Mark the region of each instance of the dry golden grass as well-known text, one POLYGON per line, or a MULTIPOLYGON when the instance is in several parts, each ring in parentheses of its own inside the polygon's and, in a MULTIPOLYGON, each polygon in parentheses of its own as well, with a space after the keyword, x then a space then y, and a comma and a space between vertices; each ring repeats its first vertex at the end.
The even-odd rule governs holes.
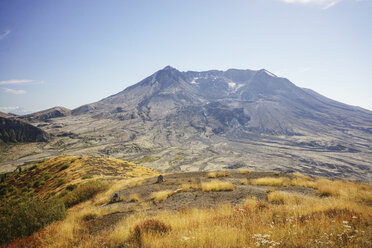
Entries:
POLYGON ((304 196, 297 194, 290 193, 282 191, 275 191, 268 194, 268 200, 270 203, 279 204, 290 204, 295 205, 299 204, 303 201, 304 197, 304 196))
POLYGON ((239 173, 245 175, 251 173, 248 169, 239 169, 239 173))
MULTIPOLYGON (((242 205, 234 205, 227 204, 208 209, 200 209, 188 208, 178 212, 170 211, 162 211, 147 213, 143 211, 138 211, 120 221, 110 228, 91 235, 86 228, 85 218, 95 218, 120 210, 113 208, 100 208, 97 203, 103 198, 108 197, 109 190, 100 194, 92 200, 82 203, 70 209, 68 217, 63 221, 54 223, 35 236, 40 242, 39 247, 131 247, 236 247, 360 247, 372 247, 371 238, 372 209, 371 198, 372 189, 370 185, 351 182, 301 178, 297 176, 298 182, 288 178, 287 186, 297 183, 312 182, 313 188, 317 190, 323 190, 326 186, 331 187, 325 192, 330 192, 329 197, 307 196, 281 191, 277 191, 269 193, 266 201, 259 202, 255 197, 247 197, 242 205), (133 235, 139 227, 141 235, 133 235)), ((220 189, 223 182, 215 180, 209 182, 209 190, 220 189)), ((118 186, 123 187, 128 186, 129 182, 118 181, 112 186, 116 191, 118 186)), ((202 183, 202 188, 208 183, 202 183)))
POLYGON ((298 178, 301 178, 307 180, 311 180, 311 177, 310 177, 306 175, 304 175, 298 172, 294 172, 293 175, 298 178))
POLYGON ((106 158, 87 157, 75 156, 58 156, 39 163, 34 169, 25 170, 24 172, 15 175, 17 181, 21 185, 25 183, 35 183, 38 178, 40 186, 35 187, 35 197, 45 198, 51 194, 59 194, 69 185, 78 185, 87 181, 88 178, 107 180, 108 179, 123 179, 127 180, 131 178, 140 178, 132 181, 135 186, 141 183, 141 177, 147 177, 159 175, 158 173, 152 170, 142 166, 136 165, 132 163, 116 159, 106 158))
POLYGON ((240 180, 241 184, 246 185, 250 184, 249 180, 245 178, 240 180))
POLYGON ((209 172, 207 176, 209 178, 216 178, 217 177, 217 173, 215 172, 209 172))
POLYGON ((230 191, 234 190, 234 187, 232 183, 230 182, 225 181, 213 180, 213 181, 201 183, 201 187, 202 191, 207 191, 205 192, 212 191, 230 191))
POLYGON ((151 194, 151 198, 155 200, 157 202, 158 202, 162 201, 166 199, 175 193, 173 192, 175 191, 169 190, 163 190, 165 191, 161 191, 155 192, 151 194))
POLYGON ((132 202, 139 202, 140 201, 140 197, 136 194, 131 194, 129 197, 129 201, 132 202))
POLYGON ((252 208, 256 206, 258 202, 256 197, 252 196, 254 197, 247 197, 244 201, 244 206, 247 207, 252 208))
POLYGON ((277 186, 286 186, 290 184, 290 179, 286 177, 265 177, 263 178, 254 179, 250 180, 251 185, 252 184, 262 185, 277 186))
POLYGON ((200 189, 200 185, 195 183, 185 183, 187 184, 182 184, 181 187, 182 191, 187 191, 200 189))
POLYGON ((372 217, 371 208, 366 209, 355 204, 336 198, 304 198, 293 206, 288 200, 285 204, 269 204, 264 208, 254 199, 247 199, 247 205, 239 207, 225 205, 212 209, 191 209, 179 212, 160 212, 151 217, 143 213, 132 216, 119 223, 113 231, 108 232, 107 244, 111 246, 118 246, 133 244, 131 240, 131 231, 141 223, 152 218, 171 227, 171 231, 163 235, 144 234, 141 238, 141 247, 255 247, 259 246, 266 247, 312 247, 316 244, 321 247, 370 247, 371 243, 369 239, 372 233, 368 224, 372 217))
POLYGON ((277 189, 275 187, 269 186, 271 187, 266 187, 265 189, 266 193, 270 193, 275 191, 277 189))
POLYGON ((226 177, 230 175, 230 173, 225 171, 220 171, 218 172, 209 172, 207 176, 209 178, 213 178, 226 177))
POLYGON ((255 179, 250 180, 249 183, 254 184, 260 185, 277 186, 298 186, 316 189, 320 196, 324 196, 328 197, 330 196, 343 198, 358 202, 363 202, 372 205, 372 186, 367 184, 351 182, 342 180, 331 180, 323 178, 313 179, 307 176, 298 173, 294 173, 295 178, 279 177, 278 178, 272 177, 267 177, 255 179))

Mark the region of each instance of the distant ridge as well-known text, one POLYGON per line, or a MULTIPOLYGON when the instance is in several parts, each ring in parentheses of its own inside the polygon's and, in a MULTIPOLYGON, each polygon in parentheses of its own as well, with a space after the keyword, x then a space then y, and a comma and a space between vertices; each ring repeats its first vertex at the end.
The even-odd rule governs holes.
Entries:
POLYGON ((18 117, 21 119, 25 119, 29 121, 36 121, 34 120, 44 121, 48 119, 59 117, 63 117, 67 116, 71 114, 71 112, 69 109, 62 107, 58 106, 49 109, 33 113, 25 115, 18 117))

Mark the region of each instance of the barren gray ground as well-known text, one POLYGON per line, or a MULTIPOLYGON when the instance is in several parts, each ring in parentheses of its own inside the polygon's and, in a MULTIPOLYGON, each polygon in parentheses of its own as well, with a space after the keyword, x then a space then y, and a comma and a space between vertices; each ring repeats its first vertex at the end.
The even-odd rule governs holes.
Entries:
POLYGON ((315 190, 308 188, 294 186, 282 187, 273 187, 254 185, 242 185, 241 179, 251 179, 265 177, 273 177, 290 176, 292 175, 269 172, 263 172, 244 174, 237 172, 231 172, 229 176, 217 178, 208 178, 208 172, 182 172, 168 175, 164 175, 165 182, 160 183, 156 183, 157 177, 150 178, 145 180, 139 185, 120 190, 118 192, 122 201, 103 206, 103 208, 115 208, 116 212, 92 219, 87 223, 92 233, 111 227, 123 218, 136 212, 144 211, 151 215, 163 210, 170 211, 181 211, 188 208, 213 208, 222 204, 242 205, 247 197, 255 197, 260 201, 264 201, 268 193, 267 189, 277 188, 283 191, 288 191, 308 195, 317 195, 315 190), (205 192, 200 189, 192 189, 184 192, 180 191, 159 202, 154 201, 151 196, 154 192, 169 190, 174 191, 181 188, 183 184, 207 182, 213 180, 218 180, 231 182, 234 186, 234 191, 205 192), (135 194, 139 197, 139 201, 130 202, 130 196, 135 194))

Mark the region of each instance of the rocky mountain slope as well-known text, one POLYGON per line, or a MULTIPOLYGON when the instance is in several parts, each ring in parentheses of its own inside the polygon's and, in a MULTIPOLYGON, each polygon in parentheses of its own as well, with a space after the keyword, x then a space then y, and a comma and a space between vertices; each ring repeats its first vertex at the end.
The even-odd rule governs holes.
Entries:
POLYGON ((316 175, 372 180, 372 112, 337 102, 320 95, 313 91, 298 87, 287 79, 279 77, 264 69, 256 71, 231 69, 226 71, 182 72, 168 66, 119 93, 91 104, 84 105, 71 111, 71 115, 66 117, 51 119, 46 122, 34 119, 34 123, 57 137, 47 148, 73 155, 82 155, 107 156, 137 161, 158 170, 181 170, 185 171, 248 168, 258 170, 296 171, 316 175))
POLYGON ((90 114, 95 117, 107 117, 127 120, 139 118, 143 121, 156 121, 166 119, 176 121, 178 125, 185 125, 184 120, 189 119, 187 125, 194 126, 200 130, 206 130, 208 126, 212 128, 213 134, 222 134, 239 131, 239 138, 242 134, 251 132, 278 135, 301 135, 307 133, 325 133, 333 130, 357 126, 367 133, 372 132, 365 125, 371 124, 372 112, 335 102, 308 90, 297 87, 287 79, 278 77, 265 70, 256 71, 231 69, 226 71, 188 72, 181 72, 169 66, 136 84, 117 94, 104 99, 96 103, 85 105, 72 111, 73 115, 90 114))

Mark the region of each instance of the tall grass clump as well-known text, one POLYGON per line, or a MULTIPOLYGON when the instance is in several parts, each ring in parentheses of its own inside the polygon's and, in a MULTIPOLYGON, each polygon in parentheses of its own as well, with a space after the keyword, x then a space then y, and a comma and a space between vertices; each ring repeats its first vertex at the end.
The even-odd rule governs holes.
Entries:
POLYGON ((286 177, 264 177, 262 178, 254 179, 250 180, 250 183, 253 184, 261 185, 276 186, 285 186, 290 184, 290 179, 286 177))
POLYGON ((201 183, 201 187, 202 191, 208 192, 209 191, 230 191, 234 190, 234 187, 232 183, 231 182, 227 182, 216 180, 212 180, 214 181, 206 182, 201 183))
POLYGON ((194 189, 200 189, 200 185, 195 183, 185 183, 187 184, 182 184, 181 187, 182 191, 188 191, 194 189))
POLYGON ((220 171, 218 172, 209 172, 207 176, 209 178, 213 178, 226 177, 230 175, 230 173, 226 171, 220 171))
POLYGON ((245 175, 251 173, 251 171, 247 169, 239 169, 239 173, 243 175, 245 175))
POLYGON ((136 194, 131 194, 129 197, 129 201, 132 202, 139 202, 140 201, 140 197, 136 194))
POLYGON ((304 197, 298 194, 291 193, 282 191, 275 191, 268 194, 268 200, 270 203, 279 204, 300 204, 303 200, 304 197))
POLYGON ((151 194, 151 198, 155 200, 157 202, 158 202, 162 201, 166 199, 174 193, 173 191, 169 190, 163 190, 165 191, 161 191, 155 192, 151 194))

